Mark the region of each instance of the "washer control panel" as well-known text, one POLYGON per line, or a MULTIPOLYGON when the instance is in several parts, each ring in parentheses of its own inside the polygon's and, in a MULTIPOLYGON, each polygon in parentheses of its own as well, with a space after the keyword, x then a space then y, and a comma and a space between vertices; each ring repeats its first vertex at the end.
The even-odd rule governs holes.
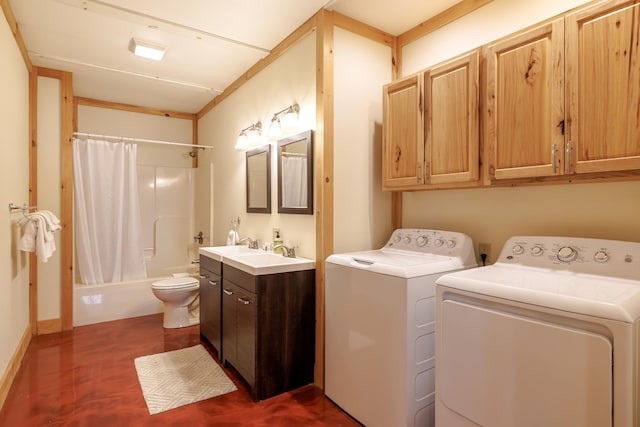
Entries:
POLYGON ((464 253, 466 251, 473 250, 473 243, 470 237, 462 233, 438 230, 422 229, 397 229, 392 234, 385 247, 394 249, 454 256, 464 253))
POLYGON ((627 278, 635 280, 640 279, 640 243, 611 240, 583 238, 541 236, 516 236, 509 239, 504 246, 497 262, 543 268, 573 271, 577 273, 609 275, 615 277, 627 278))

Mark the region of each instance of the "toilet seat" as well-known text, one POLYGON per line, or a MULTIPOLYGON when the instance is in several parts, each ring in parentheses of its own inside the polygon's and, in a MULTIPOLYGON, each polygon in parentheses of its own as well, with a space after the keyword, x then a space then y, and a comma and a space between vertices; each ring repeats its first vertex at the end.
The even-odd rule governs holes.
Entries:
POLYGON ((151 287, 156 289, 171 290, 176 290, 195 287, 197 285, 199 285, 199 281, 192 277, 180 277, 176 278, 172 278, 161 280, 157 282, 152 283, 151 287))

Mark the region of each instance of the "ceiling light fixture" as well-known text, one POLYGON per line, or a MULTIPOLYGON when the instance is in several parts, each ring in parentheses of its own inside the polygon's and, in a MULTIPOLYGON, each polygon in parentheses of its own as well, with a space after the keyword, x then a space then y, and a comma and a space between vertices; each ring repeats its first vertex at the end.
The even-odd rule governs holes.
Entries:
POLYGON ((297 127, 299 109, 299 104, 295 103, 275 113, 272 118, 269 130, 269 137, 276 138, 282 136, 282 128, 291 130, 297 127))
POLYGON ((166 47, 153 43, 141 40, 134 38, 132 38, 129 44, 129 50, 137 56, 158 61, 162 59, 166 51, 166 47))
POLYGON ((250 147, 258 145, 262 131, 262 123, 259 121, 243 129, 240 133, 234 148, 239 151, 248 149, 250 147))

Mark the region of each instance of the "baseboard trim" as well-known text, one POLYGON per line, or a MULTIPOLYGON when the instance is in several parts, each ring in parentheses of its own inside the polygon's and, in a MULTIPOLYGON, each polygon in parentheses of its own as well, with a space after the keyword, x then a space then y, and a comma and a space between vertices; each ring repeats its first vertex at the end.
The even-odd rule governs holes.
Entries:
POLYGON ((23 358, 32 339, 31 330, 31 325, 28 324, 21 339, 0 381, 0 408, 3 406, 16 375, 21 365, 23 358))
POLYGON ((57 319, 53 319, 41 320, 37 321, 37 335, 43 335, 53 333, 62 332, 62 322, 60 318, 57 319))

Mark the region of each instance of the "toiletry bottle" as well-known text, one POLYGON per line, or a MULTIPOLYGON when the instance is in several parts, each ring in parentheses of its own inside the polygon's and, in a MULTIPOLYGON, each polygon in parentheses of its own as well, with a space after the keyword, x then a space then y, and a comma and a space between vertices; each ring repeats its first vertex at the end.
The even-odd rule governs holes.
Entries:
POLYGON ((281 245, 283 242, 280 236, 280 233, 278 229, 275 233, 273 244, 273 248, 274 252, 280 254, 282 253, 282 249, 281 247, 277 248, 276 247, 275 249, 276 245, 281 245))

